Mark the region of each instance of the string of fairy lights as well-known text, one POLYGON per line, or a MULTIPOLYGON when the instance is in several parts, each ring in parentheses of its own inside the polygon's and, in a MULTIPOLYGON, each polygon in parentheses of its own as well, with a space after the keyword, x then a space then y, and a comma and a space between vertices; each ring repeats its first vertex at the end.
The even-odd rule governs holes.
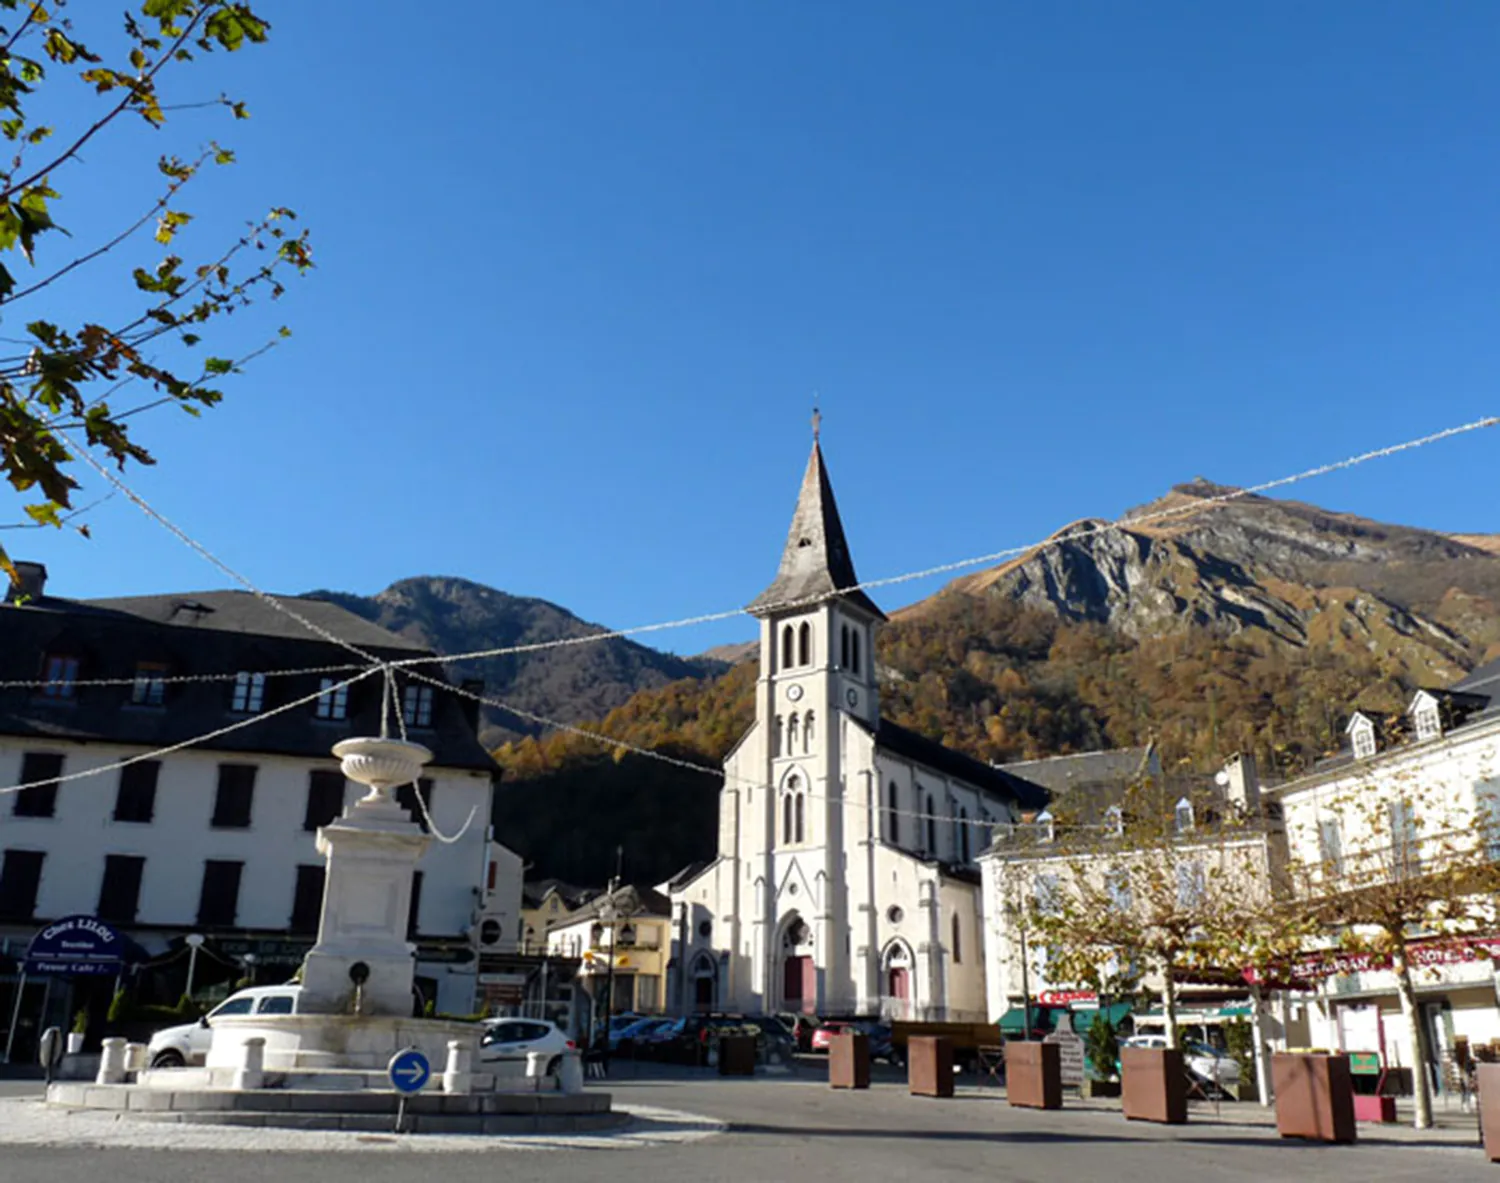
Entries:
MULTIPOLYGON (((67 448, 151 520, 267 606, 290 619, 316 637, 358 657, 362 664, 327 664, 254 672, 253 676, 269 679, 317 676, 325 680, 318 690, 185 740, 61 776, 0 787, 0 795, 96 777, 216 740, 266 719, 305 707, 375 675, 383 677, 382 704, 383 731, 388 698, 403 738, 407 735, 405 713, 396 697, 396 671, 415 682, 467 698, 533 723, 626 753, 756 789, 775 791, 773 786, 728 771, 676 757, 537 713, 420 672, 419 666, 531 654, 725 621, 747 614, 742 607, 584 635, 449 654, 384 659, 360 647, 255 584, 161 512, 81 446, 64 437, 67 448)), ((1199 514, 1227 504, 1495 426, 1500 416, 1489 416, 1256 484, 1198 497, 1118 521, 1089 523, 1033 542, 861 582, 839 592, 869 591, 997 563, 1116 530, 1131 529, 1199 514)), ((899 808, 888 802, 861 802, 844 794, 845 804, 877 810, 880 814, 955 825, 992 826, 998 820, 899 808)), ((86 679, 64 678, 0 681, 0 689, 31 689, 134 686, 139 677, 86 679)), ((228 682, 247 677, 245 669, 180 675, 149 675, 163 685, 228 682)), ((438 833, 421 793, 416 796, 429 829, 441 842, 457 842, 473 822, 473 811, 455 836, 438 833)), ((786 600, 759 608, 766 612, 792 611, 821 602, 821 596, 786 600)), ((808 788, 801 791, 810 798, 830 798, 808 788)))

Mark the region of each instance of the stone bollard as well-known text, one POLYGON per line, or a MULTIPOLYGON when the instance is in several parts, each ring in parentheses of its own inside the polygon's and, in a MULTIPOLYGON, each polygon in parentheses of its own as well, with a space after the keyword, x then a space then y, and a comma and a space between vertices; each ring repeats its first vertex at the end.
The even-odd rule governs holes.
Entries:
POLYGON ((472 1052, 467 1042, 463 1040, 450 1040, 447 1044, 447 1060, 442 1080, 444 1092, 450 1094, 466 1094, 472 1091, 472 1081, 471 1064, 472 1052))
POLYGON ((234 1071, 231 1088, 238 1091, 258 1090, 264 1087, 264 1057, 265 1041, 264 1037, 250 1037, 245 1040, 241 1049, 241 1063, 234 1071))
POLYGON ((527 1056, 527 1079, 531 1081, 534 1091, 542 1092, 545 1087, 547 1062, 552 1058, 552 1053, 540 1052, 529 1052, 527 1056))
POLYGON ((147 1058, 148 1044, 132 1042, 126 1044, 124 1068, 127 1074, 139 1073, 149 1067, 147 1058))
POLYGON ((125 1072, 127 1039, 118 1037, 113 1037, 102 1040, 102 1054, 96 1081, 100 1085, 124 1083, 125 1072))
POLYGON ((565 1094, 578 1094, 584 1091, 584 1077, 581 1052, 571 1050, 563 1054, 559 1075, 559 1090, 565 1094))

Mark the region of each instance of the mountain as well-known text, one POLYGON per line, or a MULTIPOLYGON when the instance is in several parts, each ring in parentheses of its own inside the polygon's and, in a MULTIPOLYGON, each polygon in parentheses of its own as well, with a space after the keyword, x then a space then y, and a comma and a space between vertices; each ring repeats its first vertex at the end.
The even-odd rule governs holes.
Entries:
MULTIPOLYGON (((721 672, 727 665, 707 657, 684 659, 617 637, 591 643, 455 663, 449 669, 453 678, 483 678, 486 696, 503 700, 535 714, 569 723, 601 717, 639 691, 686 678, 699 678, 721 672)), ((311 597, 333 602, 396 633, 418 639, 439 654, 462 653, 592 635, 607 630, 545 600, 515 596, 475 582, 455 577, 421 576, 398 581, 372 597, 325 590, 308 593, 311 597)), ((486 706, 480 735, 488 747, 541 731, 541 726, 520 716, 486 706)))
MULTIPOLYGON (((1350 710, 1400 711, 1417 685, 1443 685, 1500 651, 1500 546, 1494 534, 1449 534, 1383 523, 1298 502, 1247 495, 1222 504, 1205 501, 1233 491, 1200 478, 1111 523, 1093 519, 1067 525, 1046 543, 1008 563, 955 580, 932 597, 894 612, 878 646, 884 713, 894 721, 982 759, 999 762, 1156 741, 1167 767, 1209 769, 1234 750, 1254 753, 1267 777, 1292 774, 1339 747, 1350 710)), ((640 877, 665 876, 682 863, 711 856, 716 782, 712 776, 618 753, 574 736, 557 734, 506 744, 495 753, 506 770, 495 813, 503 835, 552 875, 596 879, 624 828, 639 828, 640 807, 654 820, 639 835, 640 877)), ((620 740, 702 765, 717 765, 751 719, 756 666, 751 660, 718 677, 643 690, 590 726, 620 740)))

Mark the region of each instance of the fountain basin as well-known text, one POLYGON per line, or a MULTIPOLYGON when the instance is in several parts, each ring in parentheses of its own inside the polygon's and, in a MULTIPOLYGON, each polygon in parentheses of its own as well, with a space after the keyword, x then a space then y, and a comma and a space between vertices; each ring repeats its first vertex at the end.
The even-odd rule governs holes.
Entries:
POLYGON ((276 1014, 272 1015, 220 1016, 213 1019, 213 1038, 205 1065, 210 1069, 232 1070, 241 1064, 246 1039, 264 1039, 264 1068, 268 1072, 328 1069, 384 1071, 393 1055, 402 1050, 415 1047, 427 1057, 435 1076, 443 1073, 450 1041, 457 1040, 477 1056, 482 1027, 476 1023, 383 1015, 276 1014))

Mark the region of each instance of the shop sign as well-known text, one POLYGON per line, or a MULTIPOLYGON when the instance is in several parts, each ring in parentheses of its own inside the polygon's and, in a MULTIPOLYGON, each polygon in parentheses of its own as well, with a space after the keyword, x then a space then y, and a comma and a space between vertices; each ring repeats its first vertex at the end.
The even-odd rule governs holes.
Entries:
MULTIPOLYGON (((1389 970, 1394 962, 1391 953, 1330 953, 1313 953, 1300 957, 1287 968, 1286 977, 1298 982, 1311 982, 1330 977, 1389 970)), ((1413 968, 1427 968, 1495 959, 1500 958, 1500 937, 1491 936, 1479 938, 1436 939, 1411 943, 1407 950, 1413 968)), ((1253 984, 1262 978, 1255 970, 1247 970, 1243 976, 1253 984)))
POLYGON ((1074 989, 1072 990, 1044 990, 1039 993, 1037 999, 1038 1003, 1043 1006, 1061 1008, 1080 1003, 1098 1003, 1098 994, 1092 990, 1074 989))
POLYGON ((110 925, 91 916, 75 915, 58 920, 37 933, 28 947, 24 967, 26 973, 41 975, 51 974, 113 976, 122 969, 127 944, 120 933, 110 925))
POLYGON ((312 946, 311 942, 271 938, 224 938, 214 940, 214 947, 224 956, 237 959, 253 956, 263 965, 300 965, 312 946))

